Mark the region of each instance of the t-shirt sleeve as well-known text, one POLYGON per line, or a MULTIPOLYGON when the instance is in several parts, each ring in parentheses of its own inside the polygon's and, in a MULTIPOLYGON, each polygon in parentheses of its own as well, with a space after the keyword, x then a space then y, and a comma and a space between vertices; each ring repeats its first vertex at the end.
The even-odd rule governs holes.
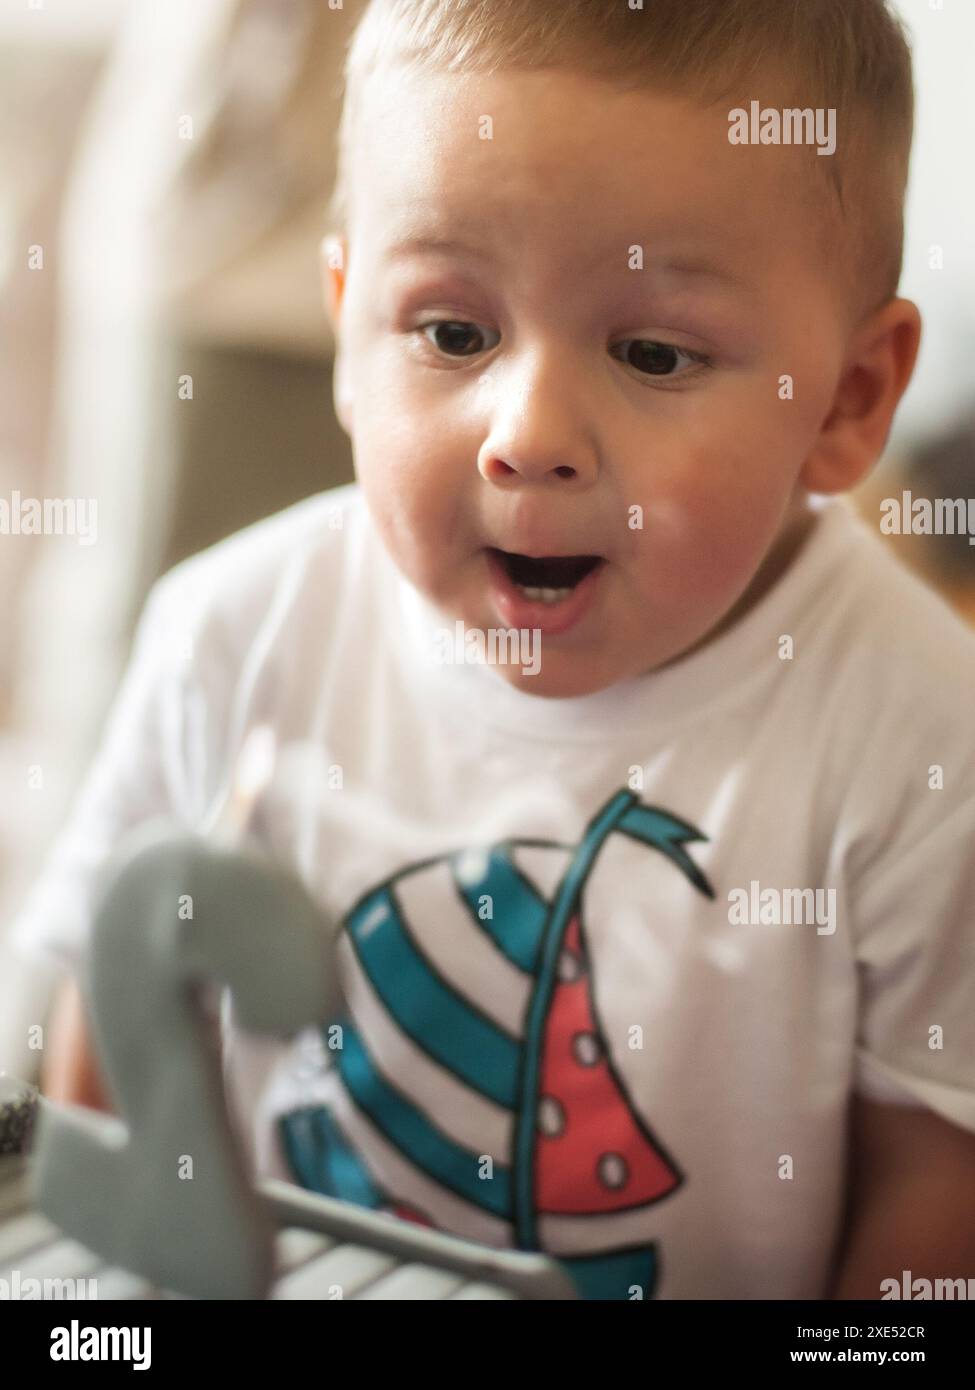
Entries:
MULTIPOLYGON (((857 1093, 879 1101, 922 1104, 963 1129, 975 1132, 975 797, 968 795, 923 832, 907 845, 902 839, 860 886, 855 898, 856 954, 860 988, 855 1085, 857 1093)), ((925 789, 933 804, 944 792, 925 789)))
POLYGON ((7 942, 15 952, 76 971, 85 957, 92 916, 92 899, 102 865, 129 829, 161 816, 189 826, 202 814, 206 798, 208 763, 213 763, 211 744, 217 721, 201 686, 191 647, 190 614, 181 586, 173 581, 173 570, 152 588, 140 616, 127 666, 107 716, 97 753, 75 796, 66 822, 47 854, 39 876, 7 932, 7 942))

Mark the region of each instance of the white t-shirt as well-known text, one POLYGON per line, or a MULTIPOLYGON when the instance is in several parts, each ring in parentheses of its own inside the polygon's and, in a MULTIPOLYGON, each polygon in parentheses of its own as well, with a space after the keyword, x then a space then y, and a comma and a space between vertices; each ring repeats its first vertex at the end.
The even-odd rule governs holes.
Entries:
POLYGON ((400 575, 380 544, 357 484, 306 500, 178 565, 152 591, 101 750, 69 823, 12 933, 16 944, 76 967, 86 951, 93 874, 125 830, 160 814, 201 827, 250 728, 270 722, 282 752, 257 825, 272 854, 295 868, 334 924, 344 1003, 342 1034, 309 1028, 289 1043, 245 1034, 225 1010, 225 1073, 256 1170, 492 1245, 544 1249, 563 1261, 590 1297, 720 1298, 823 1297, 842 1215, 849 1094, 923 1105, 975 1132, 975 723, 975 635, 893 558, 844 501, 822 499, 814 529, 788 572, 731 631, 664 670, 586 697, 556 700, 513 690, 491 665, 446 661, 436 638, 450 626, 400 575))

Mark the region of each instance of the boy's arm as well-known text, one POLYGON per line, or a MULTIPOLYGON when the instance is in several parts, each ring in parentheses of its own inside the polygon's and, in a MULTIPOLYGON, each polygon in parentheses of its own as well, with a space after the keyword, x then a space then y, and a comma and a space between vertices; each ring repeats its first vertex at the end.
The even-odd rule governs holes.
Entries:
POLYGON ((49 1041, 41 1076, 41 1090, 50 1100, 84 1106, 112 1114, 114 1109, 109 1099, 91 1037, 82 994, 74 977, 62 982, 56 996, 48 1029, 49 1041))
POLYGON ((850 1181, 845 1225, 836 1272, 828 1297, 835 1299, 881 1299, 881 1280, 894 1278, 900 1287, 904 1270, 910 1271, 911 1279, 975 1279, 975 1134, 955 1126, 926 1108, 883 1104, 855 1096, 852 1103, 850 1181))

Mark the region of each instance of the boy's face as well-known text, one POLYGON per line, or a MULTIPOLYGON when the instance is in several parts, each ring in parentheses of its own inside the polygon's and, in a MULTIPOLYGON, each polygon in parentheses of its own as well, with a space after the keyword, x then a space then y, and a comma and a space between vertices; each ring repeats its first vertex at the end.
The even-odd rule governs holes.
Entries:
POLYGON ((526 676, 519 665, 497 668, 511 684, 547 697, 585 694, 664 665, 703 642, 745 610, 786 565, 807 520, 804 468, 831 404, 845 348, 841 307, 823 259, 821 225, 803 198, 805 149, 729 144, 727 103, 707 110, 676 96, 620 92, 597 79, 558 70, 479 76, 387 74, 368 96, 362 121, 345 279, 332 277, 341 344, 340 413, 352 438, 357 474, 386 546, 403 573, 452 622, 475 628, 542 628, 540 674, 526 676), (600 557, 597 566, 573 589, 570 575, 518 573, 534 587, 571 589, 555 604, 523 595, 499 555, 600 557))

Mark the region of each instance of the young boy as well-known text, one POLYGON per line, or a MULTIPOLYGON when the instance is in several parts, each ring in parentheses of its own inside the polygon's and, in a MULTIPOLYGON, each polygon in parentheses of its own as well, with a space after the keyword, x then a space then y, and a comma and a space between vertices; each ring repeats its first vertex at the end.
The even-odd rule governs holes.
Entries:
MULTIPOLYGON (((157 813, 199 827, 252 727, 270 723, 283 754, 258 822, 268 849, 299 872, 335 921, 346 1010, 338 1049, 323 1026, 289 1045, 227 1029, 227 1075, 259 1171, 486 1243, 550 1251, 591 1298, 881 1298, 884 1279, 975 1277, 975 1033, 972 904, 975 893, 975 640, 840 499, 876 465, 914 366, 921 328, 917 307, 897 296, 913 110, 910 50, 882 0, 551 0, 372 0, 350 50, 335 235, 326 246, 326 286, 337 335, 335 406, 354 447, 358 483, 299 504, 181 564, 157 584, 92 778, 16 935, 76 969, 84 959, 92 874, 126 829, 157 813)), ((105 1103, 74 997, 47 1077, 53 1095, 105 1103)))

